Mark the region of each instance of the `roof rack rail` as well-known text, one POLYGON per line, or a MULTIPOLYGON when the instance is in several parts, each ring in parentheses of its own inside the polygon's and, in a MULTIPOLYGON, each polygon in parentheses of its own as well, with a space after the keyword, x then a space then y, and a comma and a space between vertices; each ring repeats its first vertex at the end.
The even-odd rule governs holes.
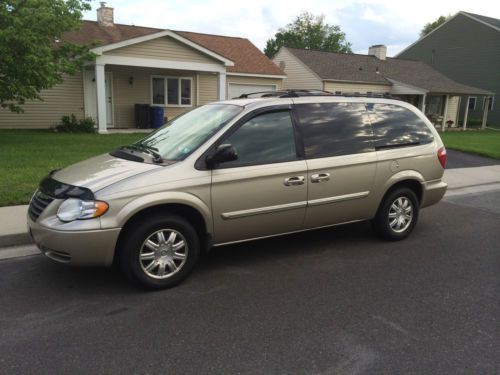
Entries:
POLYGON ((352 97, 386 98, 399 100, 388 93, 384 93, 382 94, 369 92, 364 94, 358 92, 352 93, 337 92, 333 93, 329 91, 321 90, 299 89, 284 89, 286 90, 266 91, 255 92, 249 93, 245 93, 234 99, 261 98, 291 98, 295 97, 316 96, 329 96, 352 97))

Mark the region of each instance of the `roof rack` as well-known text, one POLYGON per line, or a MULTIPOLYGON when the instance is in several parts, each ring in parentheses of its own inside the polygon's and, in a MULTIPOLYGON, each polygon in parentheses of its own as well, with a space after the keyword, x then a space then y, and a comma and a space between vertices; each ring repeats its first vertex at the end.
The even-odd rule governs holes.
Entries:
POLYGON ((329 91, 320 90, 298 89, 285 89, 287 90, 265 91, 245 93, 236 98, 238 99, 259 98, 291 98, 295 97, 316 96, 330 96, 353 97, 363 97, 378 98, 399 99, 392 96, 388 93, 381 94, 368 92, 369 93, 363 94, 357 92, 353 93, 349 93, 337 92, 333 93, 329 91))

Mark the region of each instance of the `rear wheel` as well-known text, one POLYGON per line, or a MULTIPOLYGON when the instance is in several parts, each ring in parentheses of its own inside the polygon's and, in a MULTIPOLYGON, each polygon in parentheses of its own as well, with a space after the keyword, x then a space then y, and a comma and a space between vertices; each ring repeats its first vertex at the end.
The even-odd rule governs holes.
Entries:
POLYGON ((384 239, 392 241, 397 241, 406 238, 411 232, 415 226, 418 219, 419 211, 419 203, 415 194, 411 189, 402 187, 395 189, 387 194, 381 204, 375 218, 372 221, 372 226, 377 234, 384 239))
POLYGON ((143 221, 135 227, 130 227, 121 242, 120 255, 121 268, 127 277, 135 283, 150 289, 162 289, 172 287, 186 278, 192 271, 199 257, 200 249, 198 236, 192 225, 183 218, 173 215, 157 215, 143 221))

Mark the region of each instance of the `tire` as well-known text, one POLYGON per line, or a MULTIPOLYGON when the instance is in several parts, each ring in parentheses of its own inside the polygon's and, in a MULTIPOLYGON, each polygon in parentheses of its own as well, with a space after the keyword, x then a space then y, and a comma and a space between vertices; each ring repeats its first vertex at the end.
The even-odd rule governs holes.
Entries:
POLYGON ((156 290, 173 287, 185 279, 193 270, 200 256, 200 245, 198 236, 192 225, 183 218, 175 215, 157 215, 135 222, 136 226, 130 226, 120 242, 119 255, 119 263, 124 274, 134 283, 147 289, 156 290))
POLYGON ((415 193, 410 188, 401 187, 388 192, 381 203, 381 204, 374 219, 371 221, 372 227, 377 235, 383 239, 391 241, 398 241, 407 237, 413 230, 417 222, 419 214, 419 202, 415 193))

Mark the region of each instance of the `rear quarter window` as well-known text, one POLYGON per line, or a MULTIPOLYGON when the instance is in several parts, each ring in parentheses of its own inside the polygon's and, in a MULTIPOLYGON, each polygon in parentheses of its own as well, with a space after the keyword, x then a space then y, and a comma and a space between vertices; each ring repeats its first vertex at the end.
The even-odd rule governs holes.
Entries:
POLYGON ((367 104, 367 108, 374 133, 375 148, 379 149, 408 146, 431 143, 434 139, 434 136, 423 120, 410 110, 401 106, 389 104, 372 104, 367 104))
POLYGON ((310 104, 298 104, 294 106, 294 109, 299 121, 299 126, 304 144, 306 158, 316 158, 354 154, 372 151, 374 150, 373 142, 372 138, 373 134, 370 123, 367 117, 364 104, 358 103, 312 103, 310 104))

